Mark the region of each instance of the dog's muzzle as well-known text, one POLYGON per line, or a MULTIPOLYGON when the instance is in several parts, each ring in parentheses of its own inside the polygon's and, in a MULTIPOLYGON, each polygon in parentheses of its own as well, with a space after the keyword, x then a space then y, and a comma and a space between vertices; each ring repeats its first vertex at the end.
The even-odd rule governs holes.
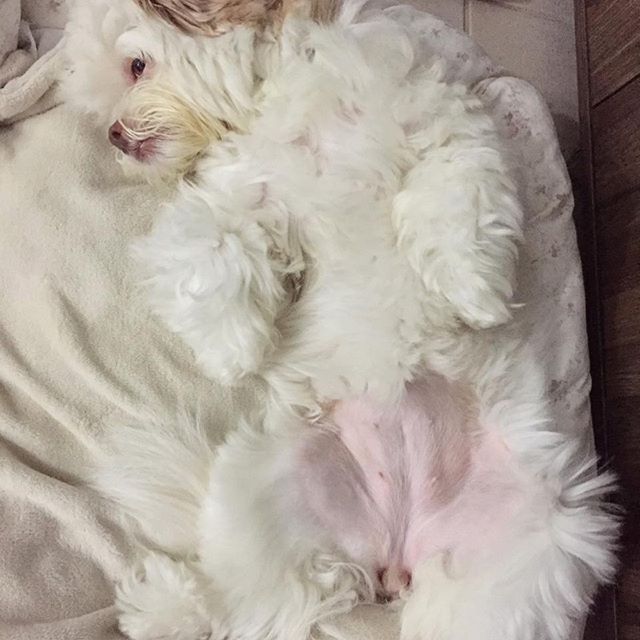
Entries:
POLYGON ((152 137, 140 140, 132 137, 128 134, 121 121, 115 121, 108 130, 108 136, 110 143, 125 154, 134 158, 139 161, 143 162, 149 159, 155 153, 155 138, 152 137))

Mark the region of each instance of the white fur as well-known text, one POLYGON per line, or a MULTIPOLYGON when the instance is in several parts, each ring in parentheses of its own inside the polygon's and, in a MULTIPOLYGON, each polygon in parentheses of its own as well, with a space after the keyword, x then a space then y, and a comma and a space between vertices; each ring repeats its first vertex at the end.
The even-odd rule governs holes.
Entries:
POLYGON ((237 28, 218 38, 190 38, 143 15, 125 2, 93 1, 91 10, 78 8, 70 27, 69 46, 75 71, 66 87, 74 102, 110 120, 128 117, 143 121, 167 115, 168 139, 159 142, 157 157, 145 167, 152 176, 179 177, 176 198, 161 211, 150 235, 137 245, 154 311, 191 346, 207 374, 227 384, 253 373, 265 378, 279 407, 241 427, 217 453, 191 426, 113 432, 115 454, 97 482, 136 522, 143 539, 171 556, 151 555, 118 589, 121 624, 130 637, 187 640, 211 632, 221 638, 303 640, 332 616, 372 597, 372 571, 342 554, 326 533, 299 518, 290 473, 297 441, 313 426, 304 418, 319 415, 336 401, 367 392, 384 403, 400 400, 406 383, 429 369, 472 386, 482 428, 503 440, 533 490, 520 523, 500 550, 459 562, 434 556, 419 569, 402 613, 405 640, 522 640, 566 638, 572 621, 586 611, 598 582, 611 579, 617 523, 602 505, 612 479, 589 475, 594 462, 551 426, 535 355, 529 353, 517 322, 492 332, 485 329, 509 321, 522 212, 495 125, 471 90, 442 82, 438 64, 417 60, 404 28, 383 17, 359 24, 348 11, 330 28, 289 19, 280 34, 237 28), (149 79, 128 91, 126 83, 87 84, 96 64, 108 75, 138 50, 154 61, 149 79), (231 130, 218 140, 223 120, 231 130))

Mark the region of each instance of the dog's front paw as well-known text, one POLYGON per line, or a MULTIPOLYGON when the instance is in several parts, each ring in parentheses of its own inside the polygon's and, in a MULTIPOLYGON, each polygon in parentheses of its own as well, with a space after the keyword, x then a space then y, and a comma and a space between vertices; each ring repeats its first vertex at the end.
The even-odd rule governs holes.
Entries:
POLYGON ((205 341, 186 340, 192 347, 197 362, 205 374, 224 386, 234 386, 247 377, 259 373, 263 367, 263 363, 273 346, 273 342, 268 331, 271 327, 263 326, 258 326, 261 322, 262 318, 237 318, 237 321, 230 317, 223 320, 214 332, 213 328, 205 341))
POLYGON ((188 200, 178 202, 168 214, 158 220, 151 235, 135 244, 134 252, 146 276, 143 280, 151 307, 157 316, 192 349, 199 364, 211 378, 226 385, 232 385, 244 376, 258 371, 266 354, 277 338, 275 319, 289 299, 281 281, 281 274, 269 257, 270 240, 258 224, 248 224, 234 230, 227 229, 207 205, 201 209, 188 200))
POLYGON ((146 557, 142 565, 133 569, 117 588, 116 595, 120 629, 130 640, 219 640, 225 636, 212 611, 214 605, 212 595, 205 582, 183 562, 178 562, 160 554, 152 554, 146 557))
POLYGON ((431 329, 455 329, 462 324, 475 330, 487 329, 505 324, 512 320, 513 312, 518 305, 513 302, 513 285, 510 279, 500 275, 496 278, 483 274, 471 272, 464 272, 453 273, 449 272, 435 275, 431 273, 422 278, 427 292, 422 301, 422 308, 425 321, 431 329))
POLYGON ((506 277, 498 273, 494 276, 475 273, 469 273, 455 278, 443 292, 443 297, 451 307, 450 311, 459 320, 473 329, 486 329, 504 324, 512 320, 512 295, 513 285, 506 277))

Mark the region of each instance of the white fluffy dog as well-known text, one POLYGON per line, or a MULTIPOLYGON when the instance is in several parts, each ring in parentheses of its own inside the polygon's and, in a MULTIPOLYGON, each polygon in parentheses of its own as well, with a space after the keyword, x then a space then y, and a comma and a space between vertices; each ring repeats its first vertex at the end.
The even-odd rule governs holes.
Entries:
POLYGON ((463 85, 443 83, 438 65, 416 58, 415 33, 383 15, 358 19, 359 2, 347 2, 335 15, 319 0, 328 22, 313 21, 303 2, 214 0, 206 4, 176 0, 96 0, 76 6, 67 34, 72 72, 65 84, 70 102, 101 117, 124 165, 155 178, 178 179, 176 197, 160 214, 149 237, 137 246, 155 311, 190 345, 206 373, 227 385, 253 373, 268 381, 272 402, 263 414, 248 420, 216 451, 193 425, 120 430, 113 435, 115 454, 98 483, 134 520, 152 553, 118 588, 121 627, 132 639, 194 640, 200 638, 302 640, 357 603, 377 597, 402 603, 402 637, 408 640, 562 640, 588 606, 598 582, 612 578, 617 523, 602 504, 612 479, 592 476, 594 461, 551 426, 541 376, 516 322, 509 321, 522 213, 495 126, 477 97, 463 85))

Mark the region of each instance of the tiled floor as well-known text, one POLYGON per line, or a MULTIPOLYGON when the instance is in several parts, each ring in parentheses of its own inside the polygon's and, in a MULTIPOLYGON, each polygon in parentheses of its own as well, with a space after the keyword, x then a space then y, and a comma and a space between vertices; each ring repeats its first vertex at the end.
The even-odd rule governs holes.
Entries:
POLYGON ((454 26, 469 33, 487 52, 495 61, 502 65, 511 73, 529 81, 541 91, 548 103, 554 116, 562 146, 567 156, 571 156, 578 147, 578 100, 573 0, 404 0, 404 1, 441 17, 454 26))

